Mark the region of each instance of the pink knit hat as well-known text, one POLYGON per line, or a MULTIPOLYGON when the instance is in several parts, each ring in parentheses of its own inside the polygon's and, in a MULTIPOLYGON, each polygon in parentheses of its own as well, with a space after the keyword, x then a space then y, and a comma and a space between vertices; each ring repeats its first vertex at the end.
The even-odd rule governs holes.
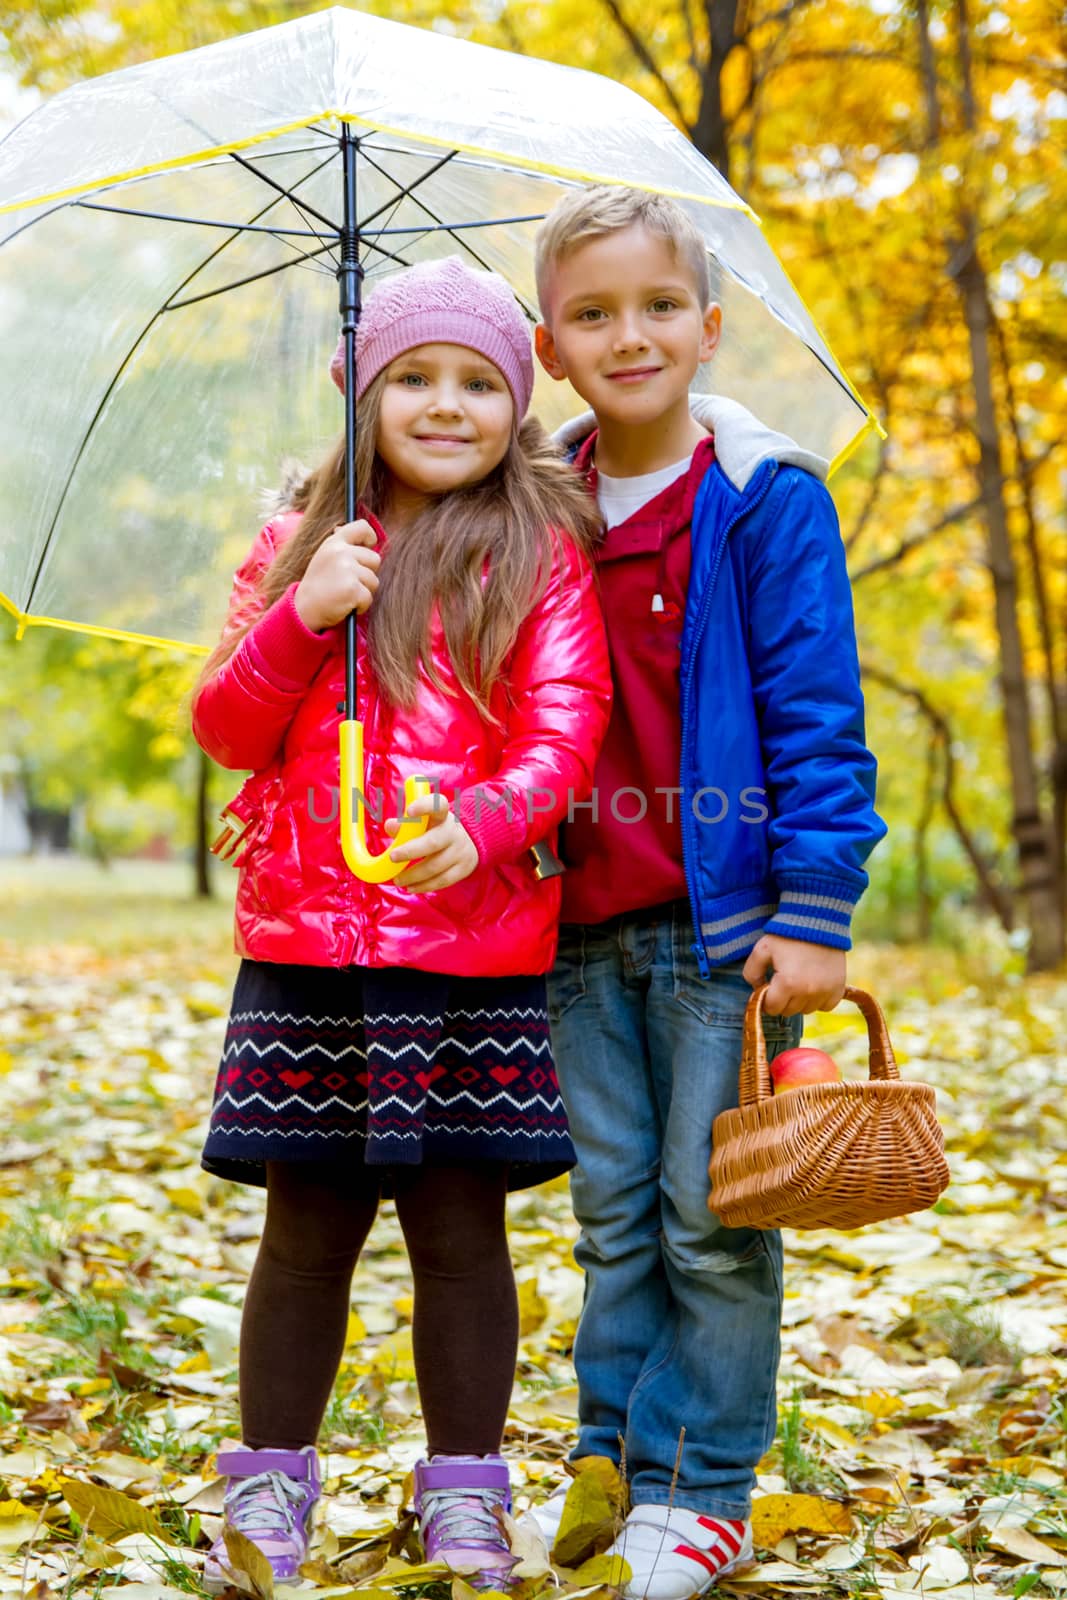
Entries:
MULTIPOLYGON (((470 269, 456 256, 417 264, 387 279, 368 296, 356 334, 357 397, 362 395, 373 379, 399 355, 419 345, 438 342, 459 344, 477 351, 498 368, 511 389, 518 421, 524 417, 530 403, 534 376, 530 329, 510 287, 498 274, 470 269)), ((342 336, 330 365, 331 378, 344 393, 344 344, 342 336)))

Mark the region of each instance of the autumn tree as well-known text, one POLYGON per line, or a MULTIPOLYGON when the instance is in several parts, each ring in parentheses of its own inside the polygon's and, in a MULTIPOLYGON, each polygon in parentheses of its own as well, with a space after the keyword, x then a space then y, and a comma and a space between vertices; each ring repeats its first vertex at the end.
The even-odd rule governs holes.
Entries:
POLYGON ((1007 928, 1019 920, 1029 931, 1031 965, 1054 966, 1063 955, 1067 680, 1062 492, 1064 387, 1063 164, 1063 41, 1049 7, 912 0, 891 10, 859 0, 649 5, 648 0, 557 0, 539 7, 512 0, 500 23, 513 42, 626 79, 659 103, 750 200, 837 352, 888 427, 889 437, 840 474, 835 483, 854 580, 872 705, 873 739, 882 761, 884 810, 916 840, 916 879, 935 814, 951 829, 983 900, 1007 928))
MULTIPOLYGON (((1067 546, 1064 526, 1067 174, 1062 160, 1064 43, 1055 11, 1041 0, 904 0, 889 9, 876 0, 537 0, 508 0, 494 7, 412 0, 392 16, 595 70, 628 82, 668 114, 751 202, 835 351, 889 430, 886 441, 870 440, 834 479, 856 595, 873 743, 881 761, 880 803, 892 829, 879 857, 906 863, 923 930, 928 930, 945 839, 978 898, 1005 925, 1027 929, 1034 967, 1062 959, 1067 825, 1067 546)), ((309 8, 281 0, 127 6, 58 0, 42 14, 23 0, 0 0, 0 16, 11 59, 24 80, 52 91, 73 78, 285 19, 309 8)))

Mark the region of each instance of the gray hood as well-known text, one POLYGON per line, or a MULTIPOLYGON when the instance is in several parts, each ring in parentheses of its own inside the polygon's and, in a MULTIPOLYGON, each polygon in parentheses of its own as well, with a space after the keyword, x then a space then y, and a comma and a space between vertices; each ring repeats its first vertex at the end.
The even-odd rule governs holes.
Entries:
MULTIPOLYGON (((690 409, 695 419, 714 435, 716 458, 726 476, 739 492, 744 490, 760 465, 767 460, 800 467, 821 481, 826 481, 829 468, 827 459, 803 448, 789 436, 766 427, 740 403, 722 396, 692 393, 690 397, 690 409)), ((593 411, 587 411, 564 424, 554 435, 556 442, 566 449, 581 443, 596 427, 593 411)))

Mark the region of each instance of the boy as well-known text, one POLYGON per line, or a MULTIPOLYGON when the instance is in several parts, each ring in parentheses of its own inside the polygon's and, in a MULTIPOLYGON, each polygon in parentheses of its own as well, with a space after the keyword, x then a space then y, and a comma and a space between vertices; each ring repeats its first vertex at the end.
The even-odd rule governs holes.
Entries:
MULTIPOLYGON (((782 1280, 782 1247, 777 1233, 724 1228, 707 1208, 711 1123, 736 1102, 742 1018, 751 987, 773 972, 766 1001, 768 1057, 800 1039, 800 1013, 834 1008, 845 990, 850 915, 868 880, 862 864, 885 830, 873 807, 876 762, 866 748, 849 582, 833 504, 820 480, 826 466, 728 400, 695 403, 715 424, 714 436, 690 413, 689 384, 720 341, 721 309, 712 302, 706 247, 675 203, 640 191, 605 186, 568 195, 538 233, 539 359, 553 378, 567 378, 595 413, 568 433, 607 524, 598 565, 615 677, 615 708, 596 771, 595 798, 568 821, 560 954, 549 986, 554 1050, 580 1162, 572 1183, 587 1292, 575 1344, 580 1424, 574 1456, 626 1457, 632 1508, 612 1550, 631 1564, 627 1597, 670 1600, 701 1593, 751 1555, 749 1512, 755 1465, 774 1439, 782 1280)), ((561 1491, 537 1515, 549 1535, 562 1512, 561 1491)))

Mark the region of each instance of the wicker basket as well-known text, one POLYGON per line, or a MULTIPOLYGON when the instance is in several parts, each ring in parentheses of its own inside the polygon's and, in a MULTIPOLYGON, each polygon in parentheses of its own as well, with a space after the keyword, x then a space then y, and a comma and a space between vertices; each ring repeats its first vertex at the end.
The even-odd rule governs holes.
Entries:
POLYGON ((773 1096, 761 1016, 767 984, 752 993, 745 1014, 738 1108, 721 1114, 714 1120, 709 1207, 728 1226, 853 1229, 883 1219, 930 1207, 949 1183, 942 1131, 936 1117, 934 1092, 928 1085, 901 1082, 884 1016, 871 994, 848 986, 843 994, 863 1011, 869 1032, 869 1081, 807 1085, 773 1096))

